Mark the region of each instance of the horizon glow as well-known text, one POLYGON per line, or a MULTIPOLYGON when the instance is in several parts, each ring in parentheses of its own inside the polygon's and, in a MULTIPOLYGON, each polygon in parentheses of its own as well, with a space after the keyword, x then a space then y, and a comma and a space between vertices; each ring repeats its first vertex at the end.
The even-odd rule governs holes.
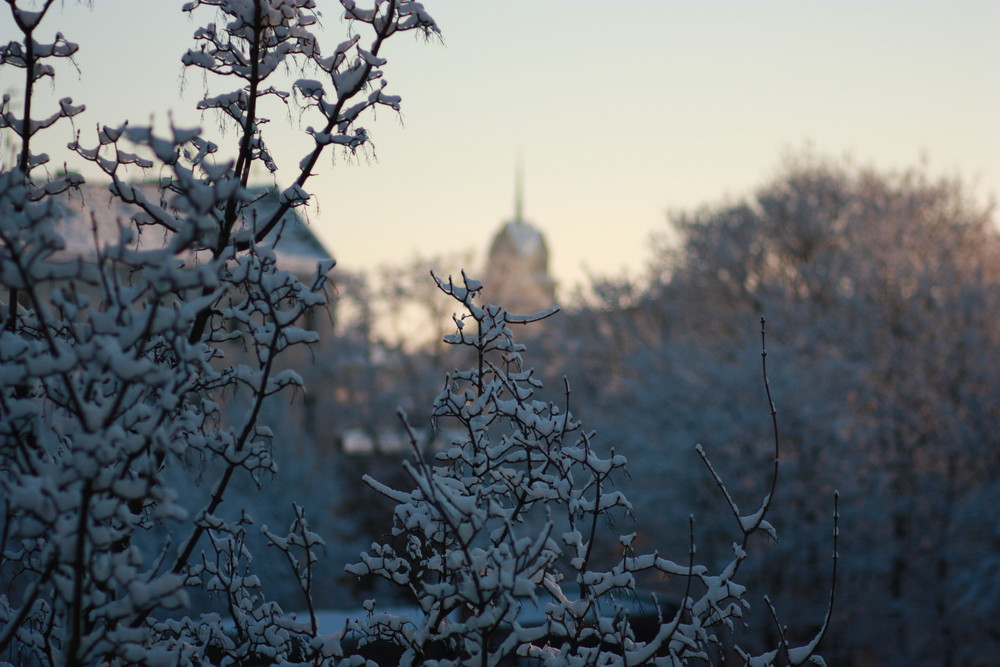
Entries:
MULTIPOLYGON (((982 203, 1000 191, 1000 2, 704 2, 661 0, 611 3, 588 0, 511 0, 489 3, 429 0, 424 3, 443 31, 444 43, 426 43, 404 36, 389 41, 385 71, 389 92, 403 96, 402 117, 386 112, 362 121, 374 140, 374 151, 351 160, 326 158, 307 186, 317 199, 308 216, 315 231, 344 269, 367 271, 432 255, 474 250, 479 270, 492 235, 514 212, 514 176, 519 154, 523 156, 525 217, 545 233, 551 253, 551 268, 564 294, 591 273, 639 275, 649 258, 650 235, 667 231, 667 213, 747 196, 775 175, 783 155, 802 151, 897 170, 925 163, 930 174, 960 177, 982 203)), ((183 75, 180 59, 198 22, 211 20, 211 10, 198 10, 193 23, 180 10, 181 2, 105 0, 90 8, 70 3, 42 24, 40 40, 59 30, 79 45, 79 76, 70 64, 58 68, 54 91, 45 83, 41 91, 55 99, 68 95, 89 107, 75 122, 85 146, 95 144, 96 124, 143 123, 197 125, 215 133, 216 119, 193 111, 205 88, 202 75, 183 75)), ((312 142, 301 131, 314 120, 277 108, 265 132, 279 165, 293 168, 312 142)), ((321 44, 330 47, 345 35, 337 3, 322 2, 321 44)), ((39 137, 58 168, 72 131, 64 121, 39 137)), ((1 68, 0 90, 15 92, 24 87, 18 71, 1 68)), ((206 80, 212 93, 230 89, 232 82, 206 80)), ((9 14, 3 11, 0 28, 13 35, 9 14)), ((288 185, 291 171, 281 170, 277 185, 288 185)), ((52 100, 36 107, 45 116, 52 100)), ((447 273, 459 267, 430 267, 447 273)))

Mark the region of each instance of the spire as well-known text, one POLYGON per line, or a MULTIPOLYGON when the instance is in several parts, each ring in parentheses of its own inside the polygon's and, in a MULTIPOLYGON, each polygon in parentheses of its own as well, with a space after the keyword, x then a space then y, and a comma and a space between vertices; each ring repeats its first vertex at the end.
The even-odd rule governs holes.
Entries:
POLYGON ((517 159, 515 175, 515 201, 514 220, 517 222, 523 222, 523 168, 522 159, 519 152, 517 159))

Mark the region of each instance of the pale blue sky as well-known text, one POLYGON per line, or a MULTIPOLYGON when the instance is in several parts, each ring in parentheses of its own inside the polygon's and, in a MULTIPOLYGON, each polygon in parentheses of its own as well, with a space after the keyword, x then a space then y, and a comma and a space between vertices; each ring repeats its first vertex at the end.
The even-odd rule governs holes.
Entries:
MULTIPOLYGON (((926 156, 932 173, 964 176, 981 199, 1000 192, 1000 2, 872 2, 803 0, 799 2, 634 0, 425 0, 444 32, 444 44, 418 42, 406 36, 389 46, 386 75, 391 91, 403 96, 403 124, 389 112, 363 122, 373 136, 378 161, 326 161, 310 185, 320 204, 309 216, 317 232, 345 268, 367 269, 432 253, 472 249, 481 257, 500 222, 511 215, 516 155, 524 155, 526 215, 548 234, 553 270, 564 287, 582 278, 584 266, 599 273, 640 270, 648 258, 649 234, 664 228, 665 212, 743 195, 775 174, 783 152, 810 144, 816 152, 892 169, 912 166, 926 156)), ((60 23, 46 22, 80 44, 80 74, 64 67, 55 93, 89 105, 76 124, 90 145, 96 123, 162 121, 170 109, 180 125, 200 122, 192 108, 203 92, 203 77, 188 74, 183 95, 179 94, 180 61, 195 26, 178 10, 183 3, 160 0, 95 0, 93 10, 68 3, 60 23)), ((267 135, 280 163, 293 167, 310 145, 279 109, 267 135)), ((331 47, 342 36, 337 3, 321 0, 331 47)), ((0 88, 19 88, 21 79, 2 71, 0 88)), ((67 142, 69 129, 49 131, 53 147, 67 142)), ((6 16, 0 30, 12 35, 6 16)), ((213 92, 226 89, 210 80, 213 92)))

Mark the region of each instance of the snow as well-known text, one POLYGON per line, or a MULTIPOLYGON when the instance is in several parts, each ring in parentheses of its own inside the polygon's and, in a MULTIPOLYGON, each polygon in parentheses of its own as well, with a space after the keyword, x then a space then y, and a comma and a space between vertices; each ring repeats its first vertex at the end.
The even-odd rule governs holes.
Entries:
MULTIPOLYGON (((317 624, 317 636, 331 635, 344 632, 350 621, 364 618, 369 612, 362 608, 344 608, 342 609, 326 609, 316 610, 314 613, 317 624)), ((384 608, 380 607, 379 611, 384 614, 415 619, 419 619, 424 616, 423 612, 419 607, 411 606, 390 606, 384 608)), ((310 613, 302 610, 288 613, 290 618, 299 621, 310 622, 310 613)), ((235 627, 229 622, 223 625, 230 631, 235 627)))
MULTIPOLYGON (((222 506, 235 474, 257 481, 275 472, 275 432, 258 418, 266 397, 304 384, 298 371, 271 365, 288 347, 314 344, 319 336, 293 325, 327 298, 318 284, 305 286, 296 277, 333 266, 329 255, 293 209, 310 199, 299 181, 282 192, 242 187, 230 161, 202 162, 217 149, 191 129, 173 129, 168 140, 141 126, 99 129, 96 148, 71 147, 116 180, 111 189, 69 177, 34 187, 17 172, 0 172, 0 274, 9 293, 28 292, 0 327, 0 376, 4 383, 0 487, 5 503, 3 567, 16 573, 20 595, 0 594, 0 614, 15 622, 0 631, 0 646, 19 632, 17 650, 49 662, 189 664, 218 649, 223 661, 288 663, 309 646, 315 663, 336 657, 341 638, 397 641, 409 661, 442 640, 459 643, 463 654, 495 664, 514 655, 549 655, 553 665, 623 664, 636 654, 653 655, 670 636, 688 658, 712 648, 704 627, 742 615, 744 587, 734 580, 747 553, 745 539, 716 575, 700 564, 681 566, 654 553, 633 555, 631 537, 621 538, 628 551, 604 568, 591 553, 616 510, 632 509, 618 482, 625 474, 626 457, 604 451, 567 409, 535 398, 541 383, 526 365, 508 327, 556 312, 516 317, 497 304, 478 305, 484 285, 465 276, 436 284, 464 310, 447 342, 468 347, 479 364, 452 375, 433 404, 433 417, 457 421, 446 455, 421 446, 414 428, 399 438, 415 455, 403 464, 413 489, 400 491, 366 476, 363 481, 397 504, 385 544, 373 544, 347 572, 381 577, 417 600, 417 608, 365 604, 364 609, 288 615, 264 596, 247 538, 254 521, 244 505, 222 506), (662 625, 651 642, 627 634, 628 615, 652 596, 636 590, 637 573, 697 578, 695 599, 683 601, 689 624, 662 625), (220 470, 189 514, 165 469, 188 474, 190 463, 220 470), (188 587, 216 595, 230 616, 160 614, 189 606, 188 587), (122 165, 159 166, 160 183, 125 183, 122 165), (287 206, 292 207, 258 245, 258 231, 287 206), (228 203, 241 209, 236 230, 221 218, 228 203), (462 333, 466 319, 476 320, 478 337, 462 333), (118 149, 123 135, 140 153, 118 149)), ((347 15, 379 32, 367 51, 356 37, 316 63, 330 74, 338 95, 334 104, 319 81, 300 79, 295 85, 332 132, 310 131, 318 146, 305 165, 328 143, 357 149, 369 136, 352 123, 375 104, 399 109, 399 97, 383 92, 381 38, 406 29, 438 30, 419 3, 400 0, 397 18, 380 2, 370 11, 343 0, 347 15)), ((196 31, 204 49, 186 53, 184 64, 246 79, 252 68, 242 50, 261 10, 268 24, 258 66, 262 77, 312 49, 313 0, 205 0, 184 5, 187 11, 206 4, 229 18, 196 31)), ((298 504, 287 536, 260 529, 308 598, 323 541, 306 523, 304 510, 298 504)), ((240 90, 204 99, 200 108, 217 108, 255 132, 267 119, 247 116, 247 94, 240 90)), ((519 218, 504 227, 507 238, 521 256, 545 253, 542 234, 519 218)), ((35 132, 84 110, 63 97, 58 114, 28 121, 35 132)), ((254 160, 275 171, 260 133, 248 137, 254 160)), ((76 47, 59 36, 38 54, 68 56, 76 47)), ((761 512, 743 519, 744 533, 765 526, 761 512)), ((268 87, 261 93, 299 102, 291 94, 268 87)), ((817 640, 789 655, 809 659, 817 640)), ((21 13, 22 22, 37 23, 42 14, 21 13)), ((37 76, 55 73, 51 65, 38 64, 37 76)))
MULTIPOLYGON (((397 643, 406 660, 421 654, 433 637, 446 636, 471 656, 485 649, 479 643, 484 633, 504 638, 500 648, 490 648, 493 661, 512 655, 541 655, 540 639, 547 639, 549 658, 559 664, 623 664, 623 660, 658 654, 664 642, 685 659, 709 653, 711 641, 701 628, 720 623, 728 624, 743 614, 745 587, 734 579, 748 552, 737 543, 731 559, 716 574, 701 564, 680 565, 654 553, 634 554, 634 534, 621 537, 627 552, 608 569, 597 568, 591 559, 592 525, 614 508, 631 508, 629 500, 613 481, 625 469, 625 456, 605 454, 566 410, 532 397, 541 383, 521 361, 522 346, 512 340, 507 311, 494 305, 475 306, 482 284, 463 275, 461 281, 436 279, 439 289, 460 303, 466 312, 454 317, 459 332, 445 341, 469 347, 483 360, 477 369, 454 372, 435 402, 434 417, 456 420, 461 427, 447 452, 438 455, 431 466, 420 451, 403 466, 413 484, 412 492, 398 491, 367 476, 364 480, 382 495, 397 501, 391 535, 408 538, 405 545, 376 544, 347 570, 356 575, 376 575, 418 597, 423 609, 465 609, 467 614, 442 626, 430 615, 397 643), (653 598, 635 590, 638 573, 696 578, 698 594, 684 604, 691 621, 656 616, 659 631, 643 640, 631 639, 618 651, 622 622, 638 613, 629 601, 653 598), (579 654, 558 638, 602 635, 606 643, 599 649, 579 648, 579 654), (460 333, 467 319, 476 320, 483 335, 469 338, 460 333), (543 509, 545 521, 528 521, 529 517, 543 509)), ((382 613, 377 623, 357 628, 375 638, 414 621, 382 613)))
POLYGON ((528 223, 520 220, 515 220, 506 223, 502 229, 501 234, 506 236, 512 243, 518 254, 525 257, 535 255, 544 250, 544 241, 540 232, 534 227, 528 223))
MULTIPOLYGON (((117 242, 122 229, 131 217, 139 213, 139 208, 112 197, 104 185, 87 183, 74 190, 63 192, 56 200, 64 213, 59 229, 66 245, 57 256, 61 261, 80 259, 93 262, 96 257, 94 242, 95 234, 101 246, 117 242)), ((330 254, 305 223, 294 211, 289 211, 283 220, 264 240, 264 245, 272 245, 278 241, 275 252, 278 268, 304 277, 315 272, 317 263, 331 260, 330 254)), ((138 250, 148 247, 161 247, 165 237, 162 231, 146 228, 135 239, 131 246, 138 250)), ((267 219, 279 206, 278 195, 268 191, 254 206, 257 219, 267 219)), ((153 183, 137 183, 130 187, 150 201, 166 204, 158 186, 153 183)), ((251 196, 259 195, 261 190, 250 190, 251 196)))

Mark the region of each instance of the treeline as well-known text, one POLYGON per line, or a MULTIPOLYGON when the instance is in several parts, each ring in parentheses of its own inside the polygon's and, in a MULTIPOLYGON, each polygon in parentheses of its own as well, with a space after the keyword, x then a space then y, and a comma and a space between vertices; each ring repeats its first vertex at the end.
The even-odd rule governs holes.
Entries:
MULTIPOLYGON (((770 421, 759 378, 758 318, 767 318, 769 372, 782 434, 782 470, 774 521, 781 538, 756 565, 770 599, 793 617, 814 622, 829 576, 829 499, 834 488, 841 490, 841 562, 835 622, 824 653, 831 664, 986 664, 1000 644, 995 618, 1000 610, 1000 539, 995 512, 1000 502, 1000 241, 991 210, 976 203, 956 180, 934 180, 921 170, 888 173, 804 156, 789 161, 775 178, 746 199, 673 215, 641 280, 600 280, 587 304, 563 320, 575 346, 562 352, 560 366, 577 381, 575 397, 582 417, 629 456, 636 489, 643 490, 640 533, 686 541, 685 518, 695 508, 707 548, 719 514, 714 487, 692 450, 696 442, 711 448, 728 480, 746 479, 746 498, 767 464, 770 421)), ((767 614, 757 614, 748 621, 762 635, 776 632, 767 614)))
MULTIPOLYGON (((641 274, 595 280, 587 292, 527 336, 533 364, 545 378, 569 377, 575 411, 604 443, 629 457, 633 482, 628 486, 638 519, 636 544, 670 545, 676 555, 688 549, 688 514, 695 514, 699 551, 726 558, 731 518, 694 448, 703 443, 736 497, 750 505, 762 490, 771 456, 770 416, 760 376, 760 317, 767 321, 769 373, 781 431, 781 477, 773 520, 781 538, 751 565, 761 585, 801 637, 822 617, 830 574, 830 514, 833 489, 841 490, 841 562, 833 627, 824 652, 831 664, 984 664, 1000 647, 1000 634, 991 620, 1000 612, 1000 538, 994 513, 1000 502, 1000 243, 991 209, 976 202, 957 180, 931 178, 922 168, 894 174, 800 154, 750 197, 672 215, 641 274)), ((339 286, 342 340, 367 340, 361 357, 348 344, 329 347, 344 366, 325 382, 359 408, 333 410, 377 439, 399 426, 393 414, 397 404, 424 415, 445 370, 462 365, 433 343, 418 349, 405 345, 405 327, 392 336, 374 322, 419 306, 445 330, 449 318, 423 274, 439 257, 392 274, 392 293, 380 292, 359 279, 339 286)), ((346 491, 358 465, 387 476, 399 463, 394 457, 336 455, 345 474, 343 507, 366 510, 355 530, 383 530, 378 507, 346 491)), ((745 633, 773 644, 777 631, 759 599, 745 633)), ((649 588, 669 588, 669 581, 649 581, 649 588)))

